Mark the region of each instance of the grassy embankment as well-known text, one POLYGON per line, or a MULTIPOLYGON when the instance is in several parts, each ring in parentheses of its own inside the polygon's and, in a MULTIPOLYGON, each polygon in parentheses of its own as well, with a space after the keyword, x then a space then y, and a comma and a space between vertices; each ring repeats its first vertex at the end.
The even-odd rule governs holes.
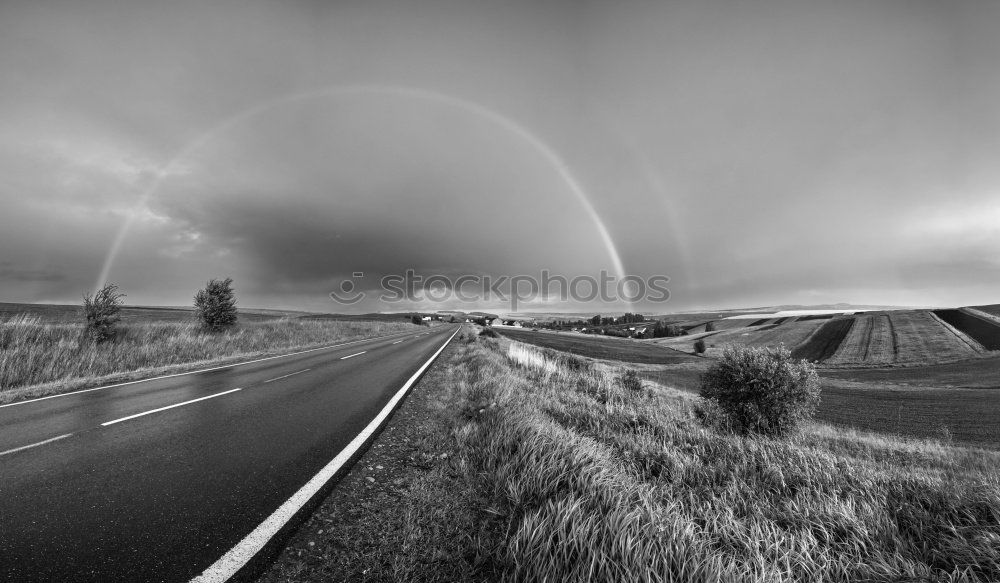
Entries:
POLYGON ((37 396, 112 382, 119 382, 281 352, 392 333, 413 328, 408 322, 331 321, 290 319, 274 319, 241 323, 229 330, 217 333, 206 332, 193 322, 155 322, 122 324, 114 341, 96 344, 86 339, 81 324, 43 323, 34 316, 16 316, 0 324, 0 403, 30 396, 37 396))
POLYGON ((464 338, 445 361, 446 379, 435 386, 441 425, 438 440, 451 446, 446 467, 413 484, 396 513, 398 524, 383 526, 394 531, 395 567, 371 571, 372 580, 388 580, 390 575, 428 581, 444 573, 467 580, 601 581, 994 581, 1000 579, 1000 453, 952 446, 940 442, 894 439, 816 425, 787 441, 731 435, 704 428, 694 419, 692 396, 646 382, 640 389, 623 382, 621 370, 552 351, 499 340, 464 338), (448 523, 473 528, 464 536, 438 537, 448 523))

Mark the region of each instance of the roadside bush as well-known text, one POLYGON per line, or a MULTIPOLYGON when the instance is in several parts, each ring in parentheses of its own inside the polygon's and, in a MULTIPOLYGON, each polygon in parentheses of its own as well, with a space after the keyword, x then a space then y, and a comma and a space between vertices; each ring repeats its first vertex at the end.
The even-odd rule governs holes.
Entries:
POLYGON ((498 338, 498 334, 492 329, 487 327, 482 329, 479 333, 480 338, 481 337, 494 338, 498 338))
POLYGON ((796 429, 800 423, 811 418, 815 412, 820 396, 819 379, 814 365, 805 361, 793 361, 790 352, 782 346, 775 349, 733 345, 726 347, 722 359, 711 367, 702 377, 701 398, 714 401, 728 418, 734 430, 743 433, 754 433, 776 436, 784 435, 796 429))
POLYGON ((236 305, 235 293, 232 288, 232 278, 221 280, 211 279, 204 289, 198 291, 194 299, 195 312, 198 319, 205 327, 214 330, 219 330, 234 325, 237 321, 238 315, 236 305))
POLYGON ((412 315, 410 319, 411 319, 411 323, 412 323, 419 326, 424 324, 423 323, 421 316, 417 315, 412 315))
POLYGON ((706 349, 706 344, 703 339, 697 339, 694 344, 694 349, 695 353, 700 354, 705 353, 706 349))
POLYGON ((86 321, 85 326, 87 336, 92 340, 99 343, 113 338, 116 333, 115 325, 120 321, 120 312, 125 294, 119 292, 118 285, 111 283, 107 283, 93 294, 86 294, 83 298, 83 310, 86 321))
POLYGON ((708 332, 716 331, 717 330, 717 326, 715 322, 713 321, 714 322, 709 322, 706 324, 705 331, 708 332))

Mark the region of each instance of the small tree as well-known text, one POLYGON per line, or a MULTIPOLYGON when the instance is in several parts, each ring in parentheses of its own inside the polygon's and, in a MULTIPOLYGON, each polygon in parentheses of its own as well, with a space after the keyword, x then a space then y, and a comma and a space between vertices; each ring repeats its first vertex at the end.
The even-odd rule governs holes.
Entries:
POLYGON ((237 313, 235 293, 232 287, 232 278, 221 280, 213 279, 209 281, 204 289, 198 291, 194 298, 196 316, 205 327, 213 330, 217 330, 234 325, 237 321, 238 313, 237 313))
POLYGON ((94 341, 99 343, 113 338, 116 333, 115 326, 120 320, 120 311, 125 293, 120 293, 117 285, 113 283, 107 283, 93 294, 84 294, 83 299, 83 310, 86 321, 86 333, 94 341))
POLYGON ((727 418, 732 428, 741 432, 780 436, 791 432, 802 422, 812 417, 820 400, 819 379, 814 365, 804 360, 793 361, 789 350, 782 346, 775 349, 736 345, 726 347, 722 359, 702 375, 701 396, 716 405, 727 418))
POLYGON ((715 322, 713 321, 707 323, 705 329, 706 332, 710 332, 715 331, 717 330, 717 326, 715 322))
POLYGON ((412 315, 411 318, 411 323, 412 323, 419 326, 424 324, 423 323, 421 316, 417 315, 412 315))
POLYGON ((698 338, 693 345, 695 353, 700 354, 705 353, 706 349, 706 344, 703 339, 698 338))

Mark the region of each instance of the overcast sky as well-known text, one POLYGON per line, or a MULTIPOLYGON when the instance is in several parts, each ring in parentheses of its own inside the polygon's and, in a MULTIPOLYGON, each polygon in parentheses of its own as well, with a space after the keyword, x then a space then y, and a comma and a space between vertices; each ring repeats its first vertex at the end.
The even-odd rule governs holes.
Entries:
MULTIPOLYGON (((233 276, 243 305, 346 312, 326 295, 346 279, 371 290, 383 275, 398 273, 510 276, 547 270, 567 277, 615 271, 616 253, 627 274, 670 276, 671 301, 634 307, 658 313, 695 308, 842 302, 911 305, 1000 303, 1000 3, 928 0, 690 2, 435 2, 419 0, 339 2, 5 1, 0 12, 0 301, 75 302, 106 272, 134 304, 185 305, 208 277, 233 276)), ((616 306, 548 303, 538 309, 586 311, 616 306)), ((349 311, 397 310, 369 298, 349 311)), ((477 307, 503 310, 495 301, 477 307)))

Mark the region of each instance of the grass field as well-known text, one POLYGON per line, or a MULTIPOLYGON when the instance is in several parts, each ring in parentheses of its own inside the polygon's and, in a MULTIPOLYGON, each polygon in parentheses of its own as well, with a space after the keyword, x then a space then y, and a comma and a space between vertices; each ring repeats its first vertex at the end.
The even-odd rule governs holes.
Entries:
MULTIPOLYGON (((6 321, 12 318, 27 315, 34 316, 42 323, 80 323, 83 319, 80 305, 45 304, 9 303, 0 302, 0 322, 6 321)), ((195 319, 193 308, 132 306, 124 306, 121 311, 122 321, 126 323, 163 322, 189 322, 195 319)), ((282 317, 294 317, 305 313, 301 312, 261 309, 247 309, 241 308, 239 316, 244 322, 272 320, 282 317)))
POLYGON ((1000 388, 1000 354, 976 359, 958 362, 920 365, 908 367, 836 369, 825 370, 821 373, 827 377, 866 383, 888 383, 917 386, 946 388, 950 387, 971 388, 1000 388))
POLYGON ((892 313, 890 317, 897 337, 898 354, 897 363, 929 363, 974 358, 979 354, 951 332, 928 311, 903 311, 905 312, 892 313))
POLYGON ((114 340, 97 345, 86 338, 80 324, 47 324, 32 316, 22 316, 0 323, 0 402, 27 396, 36 396, 98 384, 128 380, 219 362, 238 357, 242 358, 402 331, 414 327, 406 322, 370 322, 310 321, 299 319, 269 319, 265 321, 244 322, 224 332, 206 332, 193 322, 122 323, 114 340))
POLYGON ((913 437, 949 440, 994 449, 1000 448, 1000 389, 922 388, 890 387, 876 385, 844 386, 833 381, 823 383, 821 405, 816 418, 823 422, 877 432, 913 437))
POLYGON ((700 360, 700 358, 686 355, 680 352, 650 343, 640 341, 611 337, 591 336, 569 333, 537 332, 498 327, 497 332, 512 339, 552 349, 565 351, 591 358, 623 361, 647 364, 670 364, 700 360))
MULTIPOLYGON (((400 526, 409 536, 401 551, 410 554, 433 548, 419 564, 447 566, 452 580, 773 582, 780 581, 994 581, 1000 579, 1000 453, 952 446, 936 441, 900 440, 815 425, 789 441, 736 436, 701 427, 693 417, 691 396, 652 385, 628 390, 615 367, 572 365, 560 356, 513 354, 508 342, 465 337, 446 364, 450 377, 440 387, 443 434, 451 438, 447 472, 437 473, 434 483, 422 483, 404 498, 400 526), (441 548, 439 532, 471 515, 477 517, 470 536, 449 538, 447 548, 441 548)), ((373 573, 373 580, 392 580, 385 571, 373 573)))
MULTIPOLYGON (((958 443, 1000 450, 1000 386, 992 389, 937 386, 911 387, 897 382, 901 374, 913 369, 887 369, 887 378, 861 381, 857 378, 866 371, 821 371, 822 391, 817 416, 819 421, 853 429, 898 435, 910 438, 953 439, 958 443)), ((702 370, 673 368, 662 370, 645 369, 640 373, 644 378, 694 395, 699 391, 702 370)), ((1000 363, 993 363, 993 372, 1000 372, 1000 363)), ((992 380, 994 386, 1000 384, 1000 380, 992 380)))
POLYGON ((808 320, 783 323, 774 328, 755 332, 745 338, 744 343, 755 346, 776 346, 782 344, 791 349, 806 341, 812 333, 823 324, 823 320, 808 320))
MULTIPOLYGON (((740 344, 756 346, 777 346, 782 344, 791 349, 805 341, 823 322, 818 320, 810 321, 789 321, 773 327, 741 328, 733 328, 703 338, 709 347, 705 354, 711 358, 720 354, 725 344, 740 344)), ((662 344, 688 352, 694 352, 693 344, 699 337, 681 337, 665 339, 662 344)))
MULTIPOLYGON (((744 328, 750 325, 754 321, 749 319, 719 319, 711 321, 717 331, 721 331, 744 328)), ((709 322, 701 322, 694 326, 686 325, 681 325, 690 334, 694 334, 706 331, 706 327, 709 322)))

